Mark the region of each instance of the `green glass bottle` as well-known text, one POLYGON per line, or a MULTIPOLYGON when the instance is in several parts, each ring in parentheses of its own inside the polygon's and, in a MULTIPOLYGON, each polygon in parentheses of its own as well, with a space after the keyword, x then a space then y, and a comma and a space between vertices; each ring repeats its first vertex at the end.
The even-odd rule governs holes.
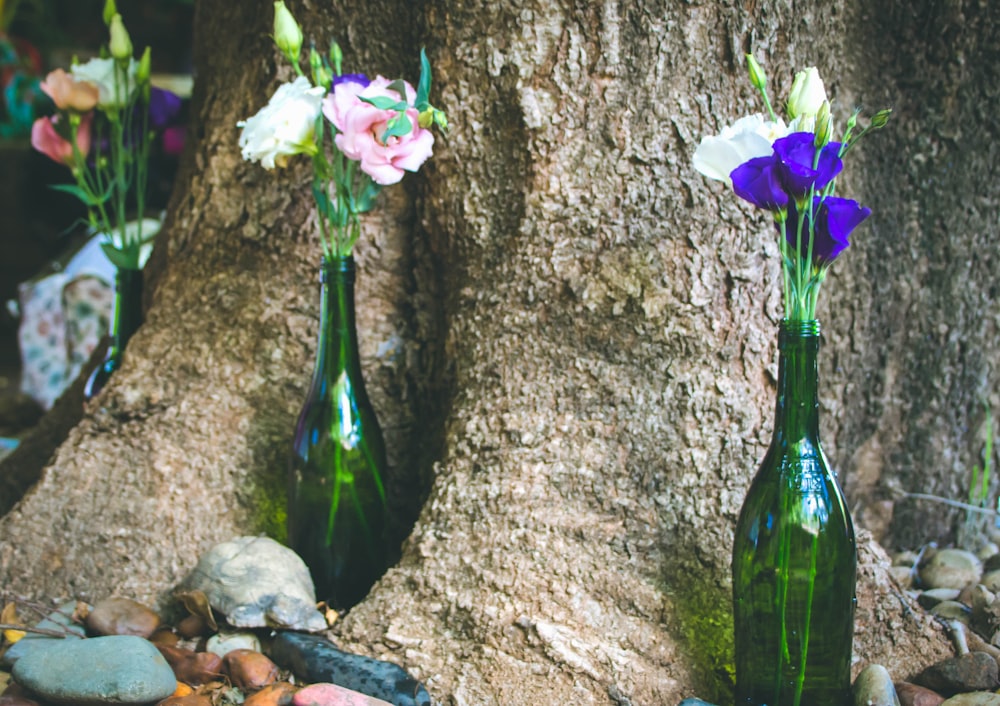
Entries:
POLYGON ((323 262, 320 325, 315 367, 309 392, 300 414, 294 438, 289 477, 288 516, 288 542, 310 568, 318 598, 337 610, 346 610, 360 602, 387 567, 390 556, 387 532, 386 495, 384 485, 386 457, 382 432, 364 387, 357 341, 354 304, 355 265, 352 256, 332 258, 323 262))
POLYGON ((736 528, 732 563, 735 631, 736 706, 847 706, 852 703, 850 681, 855 602, 856 548, 852 522, 841 490, 822 450, 819 435, 817 354, 820 342, 819 321, 784 321, 779 332, 779 374, 774 431, 771 444, 746 496, 736 528))
POLYGON ((113 373, 120 367, 126 345, 132 336, 143 323, 142 300, 144 279, 142 269, 117 268, 114 307, 110 332, 111 338, 105 359, 91 374, 84 387, 84 399, 88 401, 100 393, 113 373))

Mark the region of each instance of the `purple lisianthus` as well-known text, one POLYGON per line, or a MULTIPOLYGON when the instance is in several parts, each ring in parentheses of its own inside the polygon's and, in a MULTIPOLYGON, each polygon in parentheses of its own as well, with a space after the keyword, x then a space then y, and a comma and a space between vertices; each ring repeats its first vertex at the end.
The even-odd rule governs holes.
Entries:
POLYGON ((839 156, 841 144, 834 142, 829 143, 820 150, 818 162, 816 158, 815 135, 810 132, 797 132, 776 140, 773 144, 775 155, 780 165, 782 182, 790 195, 794 198, 801 198, 807 195, 811 189, 821 190, 842 170, 843 164, 839 156))
POLYGON ((789 205, 789 195, 785 192, 781 177, 780 165, 774 155, 751 159, 737 167, 730 174, 734 192, 740 197, 758 207, 773 211, 783 210, 789 205))
MULTIPOLYGON (((829 196, 827 197, 815 197, 813 202, 814 236, 812 250, 813 262, 820 267, 829 266, 850 244, 849 237, 852 231, 872 213, 870 208, 862 206, 853 200, 829 196)), ((789 211, 785 227, 786 240, 793 249, 796 248, 798 216, 793 202, 789 211)), ((809 222, 803 223, 803 252, 799 254, 801 258, 806 256, 809 222)))
POLYGON ((344 74, 333 77, 331 85, 331 89, 336 86, 342 83, 349 82, 357 83, 363 87, 367 87, 370 83, 370 81, 364 73, 354 73, 352 74, 344 74))
POLYGON ((179 114, 182 107, 182 99, 171 91, 155 87, 151 87, 148 106, 149 114, 149 126, 156 131, 160 131, 172 124, 179 114))

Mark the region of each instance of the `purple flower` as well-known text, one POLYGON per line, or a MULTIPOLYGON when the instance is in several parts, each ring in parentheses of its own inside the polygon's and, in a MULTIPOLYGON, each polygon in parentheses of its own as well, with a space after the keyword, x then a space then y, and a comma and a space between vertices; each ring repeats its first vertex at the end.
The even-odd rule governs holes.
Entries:
POLYGON ((182 99, 170 91, 151 86, 149 105, 149 128, 159 132, 172 123, 181 111, 182 105, 182 99))
POLYGON ((810 132, 797 132, 776 140, 773 144, 775 154, 780 164, 782 181, 789 194, 794 198, 801 198, 807 195, 812 187, 820 191, 842 170, 843 164, 838 155, 841 147, 840 143, 832 142, 823 147, 816 162, 816 148, 814 143, 815 135, 810 132))
POLYGON ((370 81, 365 74, 359 73, 353 74, 345 74, 333 77, 331 85, 331 89, 336 86, 342 83, 349 82, 360 84, 363 88, 369 85, 370 81))
POLYGON ((734 191, 737 195, 758 207, 773 211, 785 209, 789 203, 789 196, 784 189, 781 179, 780 163, 772 155, 751 159, 734 169, 730 174, 734 191))
MULTIPOLYGON (((861 206, 853 200, 830 196, 824 198, 817 196, 813 202, 812 214, 815 220, 813 247, 812 251, 813 259, 817 266, 828 266, 850 245, 849 234, 872 213, 870 208, 861 206)), ((798 216, 793 202, 789 211, 785 229, 786 240, 793 249, 796 247, 798 216)), ((803 252, 799 253, 800 257, 805 257, 808 252, 809 222, 803 223, 802 244, 803 252)))

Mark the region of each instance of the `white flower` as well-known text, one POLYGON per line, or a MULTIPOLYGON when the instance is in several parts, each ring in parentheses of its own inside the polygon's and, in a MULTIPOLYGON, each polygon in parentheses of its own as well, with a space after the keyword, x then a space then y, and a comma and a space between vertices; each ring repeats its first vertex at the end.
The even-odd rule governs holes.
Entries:
POLYGON ((815 67, 810 67, 797 73, 793 81, 786 108, 789 118, 793 119, 802 116, 809 116, 814 117, 819 111, 822 104, 827 100, 827 96, 824 85, 815 67))
POLYGON ((103 59, 95 58, 83 64, 76 64, 71 67, 70 72, 74 79, 91 83, 97 87, 99 93, 98 106, 101 110, 118 109, 129 104, 137 86, 136 76, 138 64, 134 59, 130 59, 124 76, 117 75, 116 66, 117 61, 112 58, 103 59))
POLYGON ((313 154, 316 150, 314 133, 317 120, 321 113, 321 105, 325 90, 321 87, 313 87, 307 78, 299 76, 294 82, 281 85, 264 108, 251 118, 236 124, 243 129, 239 141, 243 158, 249 161, 258 161, 267 169, 286 166, 289 156, 304 153, 313 154))
POLYGON ((737 167, 753 158, 771 155, 773 151, 772 145, 774 141, 786 135, 788 130, 782 120, 768 121, 759 113, 742 118, 732 125, 727 127, 717 136, 705 136, 694 153, 693 165, 700 173, 709 178, 724 181, 731 186, 730 173, 737 167))

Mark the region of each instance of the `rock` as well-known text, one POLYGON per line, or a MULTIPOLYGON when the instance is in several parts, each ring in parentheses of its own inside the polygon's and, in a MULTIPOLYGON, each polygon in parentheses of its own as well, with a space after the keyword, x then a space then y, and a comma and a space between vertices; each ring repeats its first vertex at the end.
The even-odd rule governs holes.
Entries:
POLYGON ((946 601, 956 601, 961 593, 961 589, 945 588, 940 588, 926 590, 920 593, 917 598, 918 604, 925 609, 929 610, 940 603, 946 601))
POLYGON ((983 652, 969 652, 969 653, 941 661, 924 669, 913 681, 917 684, 946 695, 961 692, 996 689, 1000 684, 998 662, 990 655, 983 652))
POLYGON ((223 614, 230 626, 247 628, 264 627, 311 631, 321 631, 327 628, 326 620, 316 608, 315 589, 307 567, 296 553, 268 537, 241 537, 217 545, 200 558, 195 568, 183 583, 184 589, 204 592, 212 608, 223 614))
POLYGON ((292 702, 293 696, 299 688, 287 682, 277 682, 268 686, 254 694, 247 697, 242 706, 289 706, 292 702))
POLYGON ((929 689, 907 682, 900 682, 895 684, 895 688, 901 704, 901 706, 939 706, 946 698, 929 689))
POLYGON ((914 567, 918 561, 920 557, 916 552, 910 551, 904 551, 894 555, 892 558, 892 566, 900 566, 910 568, 914 567))
POLYGON ((98 602, 89 612, 85 621, 86 627, 93 633, 99 635, 133 635, 145 638, 150 637, 160 625, 160 617, 153 610, 131 599, 120 597, 111 597, 98 602))
POLYGON ((981 578, 981 583, 989 590, 995 593, 1000 592, 1000 569, 993 569, 995 570, 985 571, 981 578))
POLYGON ((344 687, 388 702, 397 706, 431 706, 431 699, 424 686, 396 664, 341 651, 331 642, 320 636, 288 632, 281 632, 274 639, 271 646, 271 658, 280 666, 290 669, 303 681, 314 683, 334 683, 344 687))
MULTIPOLYGON (((56 610, 34 626, 40 629, 68 632, 81 638, 86 636, 84 626, 73 621, 73 616, 77 606, 77 601, 71 601, 63 604, 56 610)), ((12 666, 20 658, 36 647, 43 647, 62 642, 65 638, 58 638, 35 633, 26 633, 23 638, 9 647, 3 655, 3 663, 8 666, 12 666)))
POLYGON ((984 562, 991 557, 1000 553, 1000 546, 991 541, 986 541, 979 549, 976 553, 977 557, 984 562))
POLYGON ((988 692, 971 692, 957 695, 942 702, 940 706, 1000 706, 1000 695, 988 692))
POLYGON ((223 659, 223 670, 228 674, 233 685, 245 692, 255 692, 278 680, 279 670, 276 664, 260 652, 248 649, 236 649, 227 653, 223 659))
POLYGON ((870 664, 861 671, 855 680, 853 687, 854 702, 855 706, 901 706, 891 678, 888 672, 882 665, 870 664))
POLYGON ((107 636, 81 640, 65 640, 40 650, 33 650, 17 660, 12 671, 15 681, 48 701, 79 706, 94 704, 144 704, 161 700, 173 694, 176 687, 176 680, 170 667, 155 647, 147 641, 137 636, 107 636))
POLYGON ((978 583, 983 570, 983 565, 979 558, 970 552, 964 550, 948 548, 936 551, 924 562, 918 568, 921 585, 927 588, 950 588, 961 589, 972 583, 978 583))
POLYGON ((156 645, 171 646, 176 646, 180 640, 180 636, 169 629, 159 629, 148 638, 153 643, 156 645))
POLYGON ((888 570, 891 577, 899 586, 902 590, 906 591, 912 588, 914 584, 914 572, 912 567, 907 566, 891 566, 888 570))
POLYGON ((211 697, 206 695, 192 694, 188 695, 171 697, 158 703, 157 706, 213 706, 213 701, 211 697))
POLYGON ((172 669, 177 680, 192 686, 199 686, 222 678, 222 658, 215 654, 207 652, 196 652, 185 648, 175 647, 157 646, 160 652, 172 669))
POLYGON ((391 706, 387 702, 332 684, 321 683, 308 686, 302 689, 295 694, 292 701, 293 706, 391 706))
POLYGON ((16 684, 10 684, 3 692, 0 696, 0 706, 40 706, 39 702, 31 698, 26 690, 16 684))
POLYGON ((971 611, 969 607, 964 604, 957 601, 942 601, 934 606, 930 611, 931 614, 945 620, 957 620, 965 624, 969 623, 971 615, 971 611))
POLYGON ((209 627, 204 617, 192 614, 186 617, 177 623, 176 627, 178 634, 187 639, 193 639, 202 636, 208 632, 209 627))
POLYGON ((687 698, 682 701, 678 706, 715 706, 715 705, 697 698, 687 698))
POLYGON ((261 643, 259 639, 255 634, 248 632, 238 632, 236 633, 218 633, 209 638, 205 646, 205 650, 223 657, 228 653, 234 650, 243 649, 257 652, 261 652, 261 643))

